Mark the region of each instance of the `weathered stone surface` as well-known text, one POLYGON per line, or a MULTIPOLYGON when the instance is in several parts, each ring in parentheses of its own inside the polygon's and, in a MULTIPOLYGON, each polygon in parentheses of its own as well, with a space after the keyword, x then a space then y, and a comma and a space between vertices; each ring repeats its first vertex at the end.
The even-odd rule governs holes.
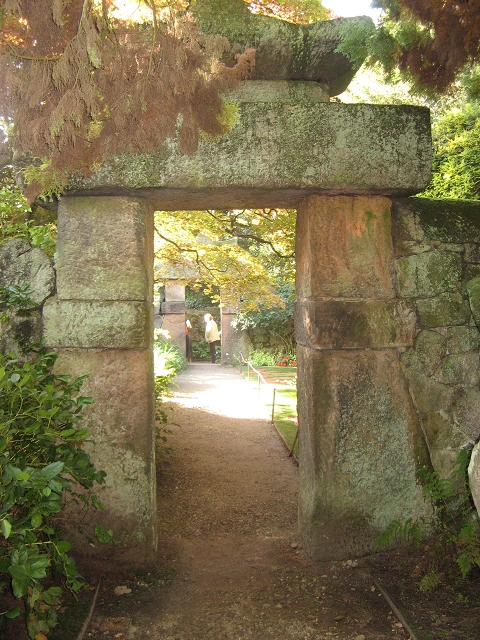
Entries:
POLYGON ((262 80, 247 80, 240 83, 238 88, 230 91, 226 97, 229 102, 265 102, 269 103, 276 102, 293 103, 293 104, 317 102, 329 102, 329 91, 326 85, 313 81, 295 81, 273 80, 266 81, 262 80))
POLYGON ((472 496, 479 515, 480 517, 480 442, 475 445, 473 449, 468 471, 470 488, 472 493, 472 496))
POLYGON ((413 367, 405 367, 404 371, 408 382, 410 393, 416 408, 420 415, 428 414, 437 411, 447 411, 451 406, 454 393, 452 389, 430 378, 413 367))
POLYGON ((141 350, 96 350, 75 349, 60 351, 55 367, 57 373, 78 376, 89 375, 82 387, 82 394, 94 397, 95 403, 84 408, 82 413, 84 426, 91 430, 91 441, 87 447, 96 467, 107 472, 105 489, 99 491, 100 498, 107 508, 91 516, 95 521, 114 531, 115 537, 124 543, 114 549, 110 547, 104 550, 100 547, 94 551, 87 545, 82 551, 100 556, 107 555, 110 562, 124 560, 147 565, 153 561, 156 542, 156 523, 157 519, 155 499, 154 420, 153 362, 151 349, 141 350))
POLYGON ((57 257, 57 270, 58 274, 57 289, 59 299, 66 300, 151 300, 153 287, 153 268, 151 263, 153 251, 153 213, 148 204, 138 200, 121 197, 88 197, 78 198, 62 197, 59 207, 57 257))
POLYGON ((477 326, 480 331, 480 276, 478 276, 467 282, 466 287, 470 308, 474 319, 477 326))
POLYGON ((462 270, 462 264, 461 257, 456 253, 433 250, 428 252, 396 259, 395 264, 397 276, 398 290, 400 297, 417 297, 432 296, 440 293, 456 291, 459 286, 462 270))
POLYGON ((395 350, 361 351, 317 351, 298 346, 298 365, 304 375, 299 377, 298 396, 300 423, 300 476, 299 523, 302 541, 307 553, 317 560, 344 559, 366 552, 372 548, 374 538, 393 520, 428 516, 429 511, 415 477, 417 469, 429 463, 428 454, 416 415, 402 377, 395 350))
POLYGON ((480 384, 480 358, 478 352, 465 353, 448 355, 443 359, 441 368, 438 374, 438 379, 445 384, 455 384, 461 386, 470 386, 480 384))
POLYGON ((432 376, 440 366, 442 359, 446 352, 446 338, 439 333, 434 331, 424 331, 419 333, 416 339, 414 349, 409 349, 401 355, 401 361, 407 367, 412 367, 416 370, 428 376, 432 376))
POLYGON ((32 248, 24 239, 10 239, 0 244, 0 285, 5 286, 13 285, 20 286, 29 284, 32 292, 30 296, 34 302, 40 305, 55 292, 55 274, 51 260, 45 252, 38 248, 32 248))
POLYGON ((231 48, 222 59, 227 65, 233 65, 236 55, 249 47, 255 48, 255 66, 251 75, 252 79, 279 80, 310 80, 326 84, 330 87, 330 95, 337 95, 345 90, 358 69, 345 55, 335 51, 343 39, 342 30, 346 25, 358 25, 359 30, 374 26, 369 17, 324 21, 306 25, 295 24, 267 16, 251 13, 245 3, 240 0, 197 0, 190 6, 203 34, 220 34, 229 40, 231 48))
POLYGON ((446 334, 447 340, 447 346, 449 354, 463 353, 474 350, 478 350, 480 347, 480 332, 476 327, 464 326, 457 326, 455 327, 449 327, 446 334))
POLYGON ((467 243, 465 246, 465 262, 470 263, 480 264, 480 244, 473 244, 467 243))
POLYGON ((411 107, 306 102, 299 104, 238 102, 236 122, 228 133, 215 139, 201 139, 197 153, 190 155, 181 154, 176 141, 170 140, 156 153, 141 155, 122 154, 105 163, 89 178, 82 180, 72 179, 70 190, 92 190, 98 194, 125 194, 148 197, 155 209, 237 208, 241 206, 294 206, 309 193, 396 194, 412 194, 424 189, 430 179, 431 148, 429 115, 426 109, 411 107))
POLYGON ((458 450, 468 444, 470 440, 467 434, 458 426, 447 412, 443 411, 434 411, 423 416, 422 423, 427 440, 428 445, 430 450, 434 449, 439 450, 458 450))
POLYGON ((461 396, 456 401, 453 407, 453 416, 459 428, 464 435, 465 440, 465 444, 469 443, 476 442, 480 436, 480 391, 475 388, 465 390, 461 396))
POLYGON ((57 348, 61 347, 102 348, 118 349, 125 348, 146 348, 151 342, 151 328, 153 324, 153 306, 144 302, 110 301, 63 301, 51 298, 45 305, 43 310, 44 326, 44 338, 49 347, 57 348))
POLYGON ((297 260, 296 291, 297 299, 327 297, 385 299, 393 298, 392 248, 390 220, 390 201, 382 197, 345 197, 312 196, 301 203, 297 214, 296 249, 297 260))
POLYGON ((480 202, 453 200, 439 200, 423 198, 415 198, 414 200, 404 199, 395 199, 392 208, 392 216, 395 242, 402 240, 424 242, 432 241, 450 243, 480 243, 480 202))
POLYGON ((416 320, 415 306, 407 301, 397 300, 386 301, 382 300, 348 301, 331 300, 327 301, 306 301, 296 307, 296 342, 317 349, 335 349, 395 347, 412 345, 414 340, 416 320))
POLYGON ((417 308, 420 326, 428 328, 442 327, 456 325, 468 325, 470 317, 470 310, 467 302, 460 293, 445 293, 432 298, 417 300, 417 308))

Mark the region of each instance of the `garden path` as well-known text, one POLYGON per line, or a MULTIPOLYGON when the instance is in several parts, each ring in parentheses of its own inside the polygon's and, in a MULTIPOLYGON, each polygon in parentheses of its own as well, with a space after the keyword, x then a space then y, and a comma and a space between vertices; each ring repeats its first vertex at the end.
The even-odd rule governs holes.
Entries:
POLYGON ((404 639, 408 636, 373 583, 366 561, 312 563, 299 544, 296 522, 298 469, 243 376, 232 367, 194 362, 179 377, 173 395, 164 406, 175 425, 168 440, 172 453, 158 457, 158 487, 159 545, 157 569, 104 582, 90 626, 85 637, 145 640, 278 640, 381 640, 404 639))

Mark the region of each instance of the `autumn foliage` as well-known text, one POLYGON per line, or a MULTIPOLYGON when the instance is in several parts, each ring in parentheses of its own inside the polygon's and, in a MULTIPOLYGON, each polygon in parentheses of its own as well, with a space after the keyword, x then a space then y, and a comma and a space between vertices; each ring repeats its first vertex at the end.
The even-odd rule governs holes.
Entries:
POLYGON ((165 9, 161 12, 153 0, 143 2, 151 9, 148 21, 132 23, 114 17, 112 1, 76 0, 0 0, 0 111, 12 128, 11 137, 17 157, 28 155, 32 160, 29 175, 34 177, 26 189, 30 199, 54 182, 73 172, 85 173, 108 156, 122 152, 147 152, 159 148, 164 141, 178 132, 181 149, 187 153, 197 149, 200 130, 215 136, 223 131, 221 93, 247 75, 254 63, 254 51, 248 51, 239 57, 235 67, 229 69, 217 61, 229 44, 224 38, 201 36, 188 14, 165 9))
POLYGON ((401 70, 406 71, 419 82, 421 86, 431 88, 441 93, 446 91, 466 65, 477 61, 480 53, 480 0, 377 0, 373 4, 384 9, 388 23, 395 27, 389 31, 395 34, 397 48, 395 60, 401 70))

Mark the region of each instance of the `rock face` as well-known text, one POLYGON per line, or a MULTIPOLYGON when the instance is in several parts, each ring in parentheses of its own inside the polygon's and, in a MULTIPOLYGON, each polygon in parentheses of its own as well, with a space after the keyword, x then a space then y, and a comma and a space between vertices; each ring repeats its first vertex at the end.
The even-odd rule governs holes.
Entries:
POLYGON ((354 64, 344 55, 336 51, 344 36, 345 27, 368 31, 369 27, 373 29, 373 21, 367 17, 326 21, 305 25, 294 24, 274 18, 252 14, 243 0, 197 0, 192 6, 192 11, 203 33, 208 34, 218 34, 228 38, 232 48, 223 60, 227 64, 233 64, 236 55, 250 47, 255 49, 255 67, 251 76, 251 80, 307 80, 325 84, 328 88, 330 96, 338 95, 344 91, 353 78, 360 65, 354 64))
POLYGON ((468 471, 469 477, 470 487, 475 505, 480 516, 480 442, 475 445, 473 450, 468 471))
POLYGON ((33 300, 37 307, 30 310, 30 317, 13 317, 8 328, 2 331, 0 326, 0 351, 14 353, 19 357, 23 357, 13 336, 17 334, 28 342, 39 342, 42 337, 42 315, 41 308, 43 304, 55 291, 55 272, 50 258, 44 251, 38 248, 32 248, 25 239, 10 239, 0 244, 0 285, 6 287, 14 285, 19 286, 29 285, 31 293, 29 297, 33 300))

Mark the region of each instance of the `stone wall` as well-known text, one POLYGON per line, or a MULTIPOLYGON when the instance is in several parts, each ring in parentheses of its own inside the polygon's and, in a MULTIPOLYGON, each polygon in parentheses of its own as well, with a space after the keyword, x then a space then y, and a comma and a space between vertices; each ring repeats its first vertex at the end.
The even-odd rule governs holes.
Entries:
POLYGON ((12 352, 19 356, 18 346, 13 338, 14 333, 21 334, 26 341, 37 342, 41 340, 43 327, 42 318, 42 308, 44 303, 55 291, 55 274, 53 262, 45 252, 38 248, 32 248, 25 239, 16 238, 7 240, 0 244, 0 285, 4 287, 29 285, 31 292, 30 297, 37 306, 30 310, 30 318, 14 317, 9 328, 0 328, 0 349, 2 353, 12 352))
POLYGON ((445 477, 455 465, 458 452, 463 447, 474 444, 480 436, 480 362, 479 358, 480 334, 475 313, 475 278, 480 275, 480 203, 452 201, 440 201, 411 198, 393 201, 392 215, 395 273, 398 298, 413 306, 416 322, 414 341, 412 345, 401 349, 400 361, 416 411, 419 417, 434 469, 445 477))

